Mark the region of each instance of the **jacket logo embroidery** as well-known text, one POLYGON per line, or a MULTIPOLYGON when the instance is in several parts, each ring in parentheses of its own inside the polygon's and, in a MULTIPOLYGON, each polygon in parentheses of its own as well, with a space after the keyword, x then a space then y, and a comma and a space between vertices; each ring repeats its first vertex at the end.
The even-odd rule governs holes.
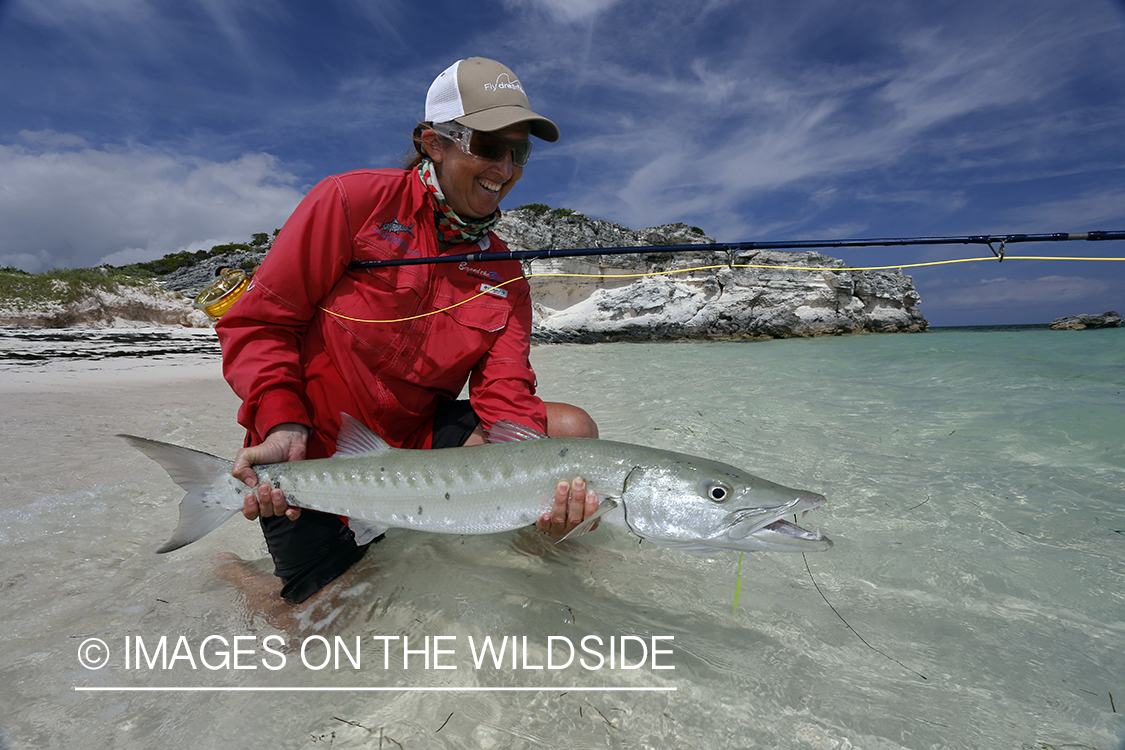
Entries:
POLYGON ((463 262, 458 265, 459 270, 467 272, 468 274, 482 278, 493 280, 502 280, 501 275, 495 271, 482 269, 473 267, 464 262, 463 262))
POLYGON ((409 254, 417 256, 420 254, 409 246, 408 242, 403 240, 400 235, 404 233, 409 234, 412 238, 415 237, 411 229, 417 224, 413 223, 408 226, 402 224, 396 218, 391 221, 378 225, 373 228, 373 232, 381 237, 385 240, 403 249, 409 254))
POLYGON ((408 226, 401 224, 396 218, 391 221, 383 224, 379 226, 379 229, 385 232, 396 234, 407 233, 414 237, 412 230, 415 224, 412 224, 408 226))

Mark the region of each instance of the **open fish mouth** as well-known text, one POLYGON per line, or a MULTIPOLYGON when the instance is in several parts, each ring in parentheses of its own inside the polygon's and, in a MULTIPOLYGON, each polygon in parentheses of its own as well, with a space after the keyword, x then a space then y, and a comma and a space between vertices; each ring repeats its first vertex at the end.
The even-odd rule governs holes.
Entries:
POLYGON ((804 535, 817 536, 795 524, 782 520, 790 516, 804 516, 810 511, 818 508, 826 502, 826 498, 820 494, 808 492, 800 495, 784 505, 769 507, 755 507, 739 509, 728 514, 724 520, 726 535, 734 539, 745 538, 763 529, 796 536, 804 535))
POLYGON ((799 517, 803 519, 809 512, 821 506, 825 501, 824 497, 815 493, 808 493, 795 500, 792 504, 793 522, 782 518, 776 518, 750 533, 750 537, 762 549, 777 551, 810 552, 827 550, 833 546, 833 542, 818 531, 811 531, 794 523, 799 517))
POLYGON ((751 544, 759 550, 799 552, 808 552, 825 551, 833 546, 833 542, 818 531, 810 531, 784 519, 777 519, 760 528, 742 542, 751 544))
POLYGON ((723 533, 731 547, 751 549, 767 549, 789 551, 822 551, 831 547, 833 542, 818 531, 811 531, 798 525, 795 521, 825 503, 825 498, 820 494, 808 492, 802 494, 785 504, 771 507, 745 508, 734 511, 725 518, 723 533))
POLYGON ((826 539, 819 531, 812 532, 785 520, 778 520, 766 525, 762 529, 776 533, 785 535, 799 539, 809 541, 822 541, 826 539))

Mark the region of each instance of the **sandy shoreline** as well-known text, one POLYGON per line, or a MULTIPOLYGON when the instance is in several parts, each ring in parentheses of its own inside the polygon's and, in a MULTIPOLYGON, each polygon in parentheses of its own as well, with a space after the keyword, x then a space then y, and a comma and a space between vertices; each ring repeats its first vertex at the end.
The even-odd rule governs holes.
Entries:
POLYGON ((69 363, 60 366, 8 368, 0 372, 0 410, 4 414, 0 442, 3 468, 0 472, 0 509, 20 508, 41 497, 74 493, 101 484, 114 484, 148 470, 129 447, 113 436, 122 432, 172 440, 231 457, 240 445, 242 432, 234 420, 239 401, 222 378, 219 358, 200 356, 171 361, 141 360, 69 363), (189 410, 192 416, 190 427, 182 428, 176 416, 189 410))

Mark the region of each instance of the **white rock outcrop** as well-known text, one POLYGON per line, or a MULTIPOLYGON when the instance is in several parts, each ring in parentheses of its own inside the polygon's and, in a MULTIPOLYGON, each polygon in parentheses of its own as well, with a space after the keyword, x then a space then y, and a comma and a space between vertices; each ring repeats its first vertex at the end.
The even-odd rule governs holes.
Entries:
MULTIPOLYGON (((612 340, 791 337, 860 332, 915 332, 929 327, 916 306, 920 301, 911 278, 900 271, 853 271, 840 260, 814 252, 755 251, 737 259, 713 250, 696 253, 648 253, 537 260, 529 263, 535 311, 534 339, 541 342, 592 342, 612 340)), ((574 212, 519 209, 505 213, 497 232, 513 250, 701 244, 715 243, 698 230, 677 224, 636 231, 574 212)))

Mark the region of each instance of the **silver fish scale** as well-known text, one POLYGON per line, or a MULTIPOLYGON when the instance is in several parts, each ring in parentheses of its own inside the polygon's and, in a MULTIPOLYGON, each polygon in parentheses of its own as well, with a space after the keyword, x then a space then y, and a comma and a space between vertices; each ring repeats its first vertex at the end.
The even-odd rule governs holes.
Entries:
POLYGON ((551 506, 555 483, 581 473, 596 492, 599 484, 615 485, 618 495, 625 473, 605 465, 604 449, 597 456, 580 440, 556 439, 425 451, 389 450, 379 453, 254 467, 260 478, 282 488, 290 504, 355 518, 375 525, 451 533, 493 533, 532 524, 551 506))

